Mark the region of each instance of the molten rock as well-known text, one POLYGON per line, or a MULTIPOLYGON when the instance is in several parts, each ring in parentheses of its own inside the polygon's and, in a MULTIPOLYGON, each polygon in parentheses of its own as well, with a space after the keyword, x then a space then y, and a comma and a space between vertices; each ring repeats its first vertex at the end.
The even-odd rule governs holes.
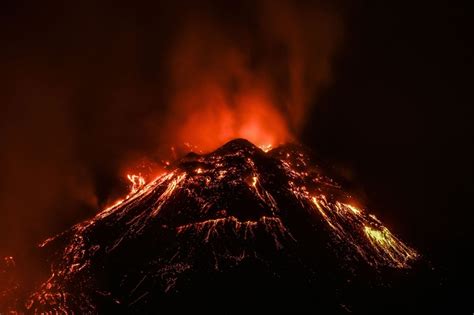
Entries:
MULTIPOLYGON (((239 139, 230 142, 210 154, 202 155, 190 153, 153 181, 137 188, 122 202, 97 214, 94 218, 76 225, 69 230, 41 245, 53 252, 50 278, 29 298, 25 308, 32 313, 50 311, 83 313, 126 312, 143 313, 154 312, 182 301, 198 301, 210 309, 217 302, 228 302, 235 306, 256 305, 275 308, 314 304, 334 310, 350 310, 350 298, 345 298, 361 287, 388 287, 394 274, 401 278, 417 259, 418 254, 392 234, 376 217, 355 206, 350 196, 318 166, 312 165, 303 149, 295 145, 282 146, 266 153, 247 141, 239 139)), ((198 304, 180 305, 197 308, 198 304)))

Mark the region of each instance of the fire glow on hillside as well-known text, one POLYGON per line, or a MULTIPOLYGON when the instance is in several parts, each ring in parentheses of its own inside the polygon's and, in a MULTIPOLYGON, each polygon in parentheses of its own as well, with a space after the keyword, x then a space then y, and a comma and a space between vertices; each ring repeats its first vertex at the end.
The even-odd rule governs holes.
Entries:
MULTIPOLYGON (((222 272, 230 262, 237 267, 243 262, 263 255, 255 244, 263 243, 266 252, 285 253, 290 249, 324 243, 331 247, 330 252, 342 263, 343 269, 368 268, 374 273, 386 268, 407 269, 419 256, 416 251, 403 243, 388 230, 376 217, 353 205, 353 199, 343 191, 341 186, 313 165, 302 149, 284 146, 265 152, 244 140, 236 140, 207 155, 191 154, 176 162, 164 173, 147 183, 142 176, 127 175, 131 183, 131 191, 126 197, 100 212, 93 218, 76 225, 64 234, 48 239, 39 246, 46 247, 58 242, 62 244, 53 264, 51 276, 29 299, 27 308, 36 312, 48 310, 96 310, 98 302, 94 292, 104 292, 109 300, 117 305, 130 298, 133 292, 121 293, 117 288, 95 284, 91 279, 116 252, 129 251, 132 247, 140 253, 150 250, 139 245, 142 238, 164 238, 157 243, 163 242, 171 235, 173 241, 155 253, 161 267, 148 271, 148 277, 159 278, 161 283, 150 289, 168 294, 177 290, 182 277, 196 268, 197 260, 192 253, 209 247, 209 255, 204 261, 213 272, 222 272), (314 234, 314 239, 304 239, 298 226, 314 234), (321 236, 318 231, 326 231, 321 236)), ((129 279, 131 269, 125 269, 123 274, 116 275, 117 279, 129 279)), ((141 265, 150 263, 145 260, 132 262, 141 265)), ((318 248, 317 255, 329 250, 318 248)), ((143 297, 141 303, 152 303, 143 297)))

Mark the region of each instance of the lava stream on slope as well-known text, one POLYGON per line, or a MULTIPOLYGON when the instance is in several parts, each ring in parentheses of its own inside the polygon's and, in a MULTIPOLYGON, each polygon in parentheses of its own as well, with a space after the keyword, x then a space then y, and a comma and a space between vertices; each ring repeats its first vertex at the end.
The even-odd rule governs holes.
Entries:
POLYGON ((50 311, 88 313, 112 311, 147 312, 159 308, 170 299, 197 295, 203 290, 207 292, 231 291, 238 295, 237 282, 251 281, 247 289, 251 292, 262 290, 272 291, 299 290, 323 296, 342 296, 345 291, 355 290, 360 283, 369 286, 383 286, 387 283, 382 274, 407 271, 419 260, 419 254, 392 234, 375 216, 355 205, 351 196, 319 166, 311 162, 308 154, 299 145, 284 145, 265 152, 244 139, 236 139, 226 144, 212 153, 201 155, 190 153, 170 166, 168 171, 147 184, 133 177, 134 189, 125 199, 55 237, 47 240, 39 246, 50 252, 51 270, 49 278, 29 296, 25 305, 27 311, 37 313, 50 311))

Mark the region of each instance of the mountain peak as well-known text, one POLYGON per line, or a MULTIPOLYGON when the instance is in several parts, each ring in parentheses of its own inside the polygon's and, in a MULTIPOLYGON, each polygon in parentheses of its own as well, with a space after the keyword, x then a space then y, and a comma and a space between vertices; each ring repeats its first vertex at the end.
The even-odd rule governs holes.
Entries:
POLYGON ((314 166, 302 147, 294 145, 283 146, 266 153, 245 139, 234 139, 215 151, 205 155, 191 154, 178 161, 171 169, 146 185, 115 206, 102 211, 93 218, 76 225, 45 246, 55 247, 51 260, 51 276, 29 297, 28 310, 36 312, 64 310, 79 312, 150 312, 158 310, 167 301, 179 297, 200 296, 204 291, 222 295, 222 291, 231 290, 239 299, 253 292, 249 286, 289 296, 297 291, 303 294, 328 294, 327 288, 333 288, 342 295, 331 296, 331 300, 343 301, 342 292, 349 292, 355 288, 348 284, 364 281, 371 285, 377 284, 383 270, 408 270, 419 257, 415 250, 404 244, 375 217, 363 209, 354 205, 348 193, 318 167, 314 166), (236 290, 243 285, 245 290, 236 290))

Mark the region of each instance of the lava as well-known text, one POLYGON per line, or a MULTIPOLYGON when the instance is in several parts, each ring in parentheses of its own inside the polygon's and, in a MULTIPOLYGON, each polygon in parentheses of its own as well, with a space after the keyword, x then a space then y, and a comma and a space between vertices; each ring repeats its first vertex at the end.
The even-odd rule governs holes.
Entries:
POLYGON ((408 268, 411 261, 417 258, 418 253, 404 244, 391 234, 389 230, 385 227, 373 216, 353 206, 336 201, 335 203, 330 203, 324 195, 320 195, 312 198, 312 201, 321 215, 333 231, 335 236, 352 244, 357 251, 369 264, 376 265, 387 265, 399 268, 408 268), (357 233, 350 233, 344 225, 349 225, 356 228, 357 233), (366 240, 360 237, 364 233, 369 240, 371 246, 367 246, 366 240))
MULTIPOLYGON (((292 261, 314 256, 324 255, 331 263, 327 268, 338 268, 342 282, 357 276, 353 269, 368 270, 375 276, 385 268, 409 269, 419 257, 418 253, 398 239, 373 215, 354 205, 354 200, 341 186, 313 163, 302 147, 288 145, 265 151, 242 139, 232 141, 215 151, 205 155, 189 154, 171 165, 167 171, 148 183, 139 175, 128 175, 131 185, 129 194, 91 219, 77 224, 67 231, 42 243, 41 248, 56 248, 49 278, 31 295, 25 305, 28 312, 99 312, 105 308, 103 300, 122 311, 153 305, 153 298, 186 289, 186 281, 199 266, 209 272, 224 273, 245 263, 260 264, 263 260, 265 268, 292 261), (113 272, 112 280, 102 281, 104 272, 113 272), (121 261, 122 267, 114 264, 117 259, 121 261), (298 257, 300 251, 307 253, 298 257)), ((311 258, 300 268, 316 268, 311 258)))
POLYGON ((145 180, 141 175, 127 174, 127 177, 132 184, 129 195, 131 195, 135 193, 142 188, 145 184, 145 180))

